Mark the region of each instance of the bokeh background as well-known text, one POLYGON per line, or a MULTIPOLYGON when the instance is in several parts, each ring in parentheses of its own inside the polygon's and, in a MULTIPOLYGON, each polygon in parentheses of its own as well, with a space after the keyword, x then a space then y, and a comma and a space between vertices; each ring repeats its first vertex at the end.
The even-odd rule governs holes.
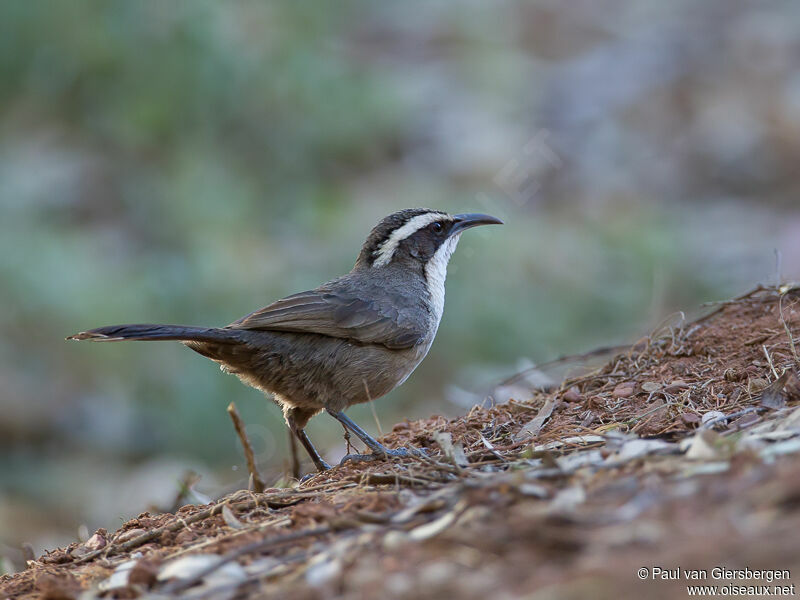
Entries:
MULTIPOLYGON (((468 232, 451 264, 446 314, 431 354, 407 384, 373 406, 385 431, 401 419, 460 414, 484 398, 502 378, 532 363, 635 338, 671 314, 784 278, 800 278, 800 4, 793 2, 610 0, 335 2, 92 1, 47 3, 7 0, 0 4, 0 551, 5 570, 21 564, 20 544, 30 542, 35 553, 120 522, 150 506, 168 508, 187 469, 200 474, 196 492, 213 497, 243 484, 244 462, 224 407, 234 399, 245 418, 267 480, 276 483, 286 468, 287 440, 277 407, 179 344, 73 344, 62 338, 81 329, 122 321, 221 325, 289 293, 310 288, 349 269, 367 232, 385 213, 411 206, 495 213, 508 225, 468 232)), ((310 434, 333 460, 345 451, 339 426, 322 415, 311 423, 310 434)), ((350 412, 373 433, 379 430, 369 406, 350 412)))

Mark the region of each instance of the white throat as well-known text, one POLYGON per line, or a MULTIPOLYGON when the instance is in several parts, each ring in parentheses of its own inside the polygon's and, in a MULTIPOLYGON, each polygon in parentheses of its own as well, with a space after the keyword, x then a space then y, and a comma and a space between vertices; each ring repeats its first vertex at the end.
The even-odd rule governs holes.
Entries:
POLYGON ((459 233, 454 235, 444 242, 437 250, 425 267, 425 276, 431 298, 431 306, 436 328, 437 328, 443 314, 445 297, 445 283, 448 263, 457 246, 461 234, 459 233))

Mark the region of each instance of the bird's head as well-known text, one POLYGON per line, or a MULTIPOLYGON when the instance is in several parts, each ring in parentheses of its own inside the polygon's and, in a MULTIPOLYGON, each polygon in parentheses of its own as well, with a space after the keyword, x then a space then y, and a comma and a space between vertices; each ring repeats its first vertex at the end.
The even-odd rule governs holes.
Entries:
POLYGON ((455 249, 461 234, 465 230, 479 225, 502 224, 501 220, 485 214, 463 214, 451 215, 444 212, 428 209, 420 208, 403 210, 385 217, 370 233, 361 251, 356 266, 364 268, 380 269, 391 265, 401 265, 420 268, 424 272, 434 269, 445 271, 447 264, 455 249))

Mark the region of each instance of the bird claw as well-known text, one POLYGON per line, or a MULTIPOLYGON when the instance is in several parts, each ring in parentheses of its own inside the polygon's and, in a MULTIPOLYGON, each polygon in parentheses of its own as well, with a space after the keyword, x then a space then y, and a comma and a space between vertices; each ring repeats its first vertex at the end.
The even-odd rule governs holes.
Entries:
POLYGON ((399 448, 397 449, 386 449, 385 454, 391 457, 403 457, 416 456, 421 452, 413 448, 409 449, 405 448, 399 448))
POLYGON ((394 458, 403 458, 413 456, 427 456, 424 451, 413 448, 409 449, 405 448, 391 449, 386 448, 382 451, 368 454, 349 454, 342 458, 340 465, 344 464, 349 461, 352 462, 369 462, 383 459, 391 457, 394 458))
POLYGON ((343 465, 347 462, 367 462, 377 460, 383 457, 382 455, 370 454, 348 454, 342 458, 339 464, 343 465))
POLYGON ((325 460, 320 460, 320 462, 316 464, 317 472, 311 473, 305 475, 299 479, 299 483, 302 484, 308 481, 317 475, 331 469, 331 465, 324 461, 325 460))

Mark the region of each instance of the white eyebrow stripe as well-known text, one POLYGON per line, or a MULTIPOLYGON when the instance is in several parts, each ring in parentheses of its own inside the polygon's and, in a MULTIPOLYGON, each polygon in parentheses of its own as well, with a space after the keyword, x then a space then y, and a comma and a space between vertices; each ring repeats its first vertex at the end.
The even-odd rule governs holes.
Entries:
POLYGON ((444 220, 450 219, 449 215, 441 213, 432 212, 419 215, 412 218, 402 226, 393 231, 389 238, 381 244, 374 254, 375 258, 372 267, 383 267, 391 261, 396 250, 400 243, 418 231, 434 222, 444 220))

